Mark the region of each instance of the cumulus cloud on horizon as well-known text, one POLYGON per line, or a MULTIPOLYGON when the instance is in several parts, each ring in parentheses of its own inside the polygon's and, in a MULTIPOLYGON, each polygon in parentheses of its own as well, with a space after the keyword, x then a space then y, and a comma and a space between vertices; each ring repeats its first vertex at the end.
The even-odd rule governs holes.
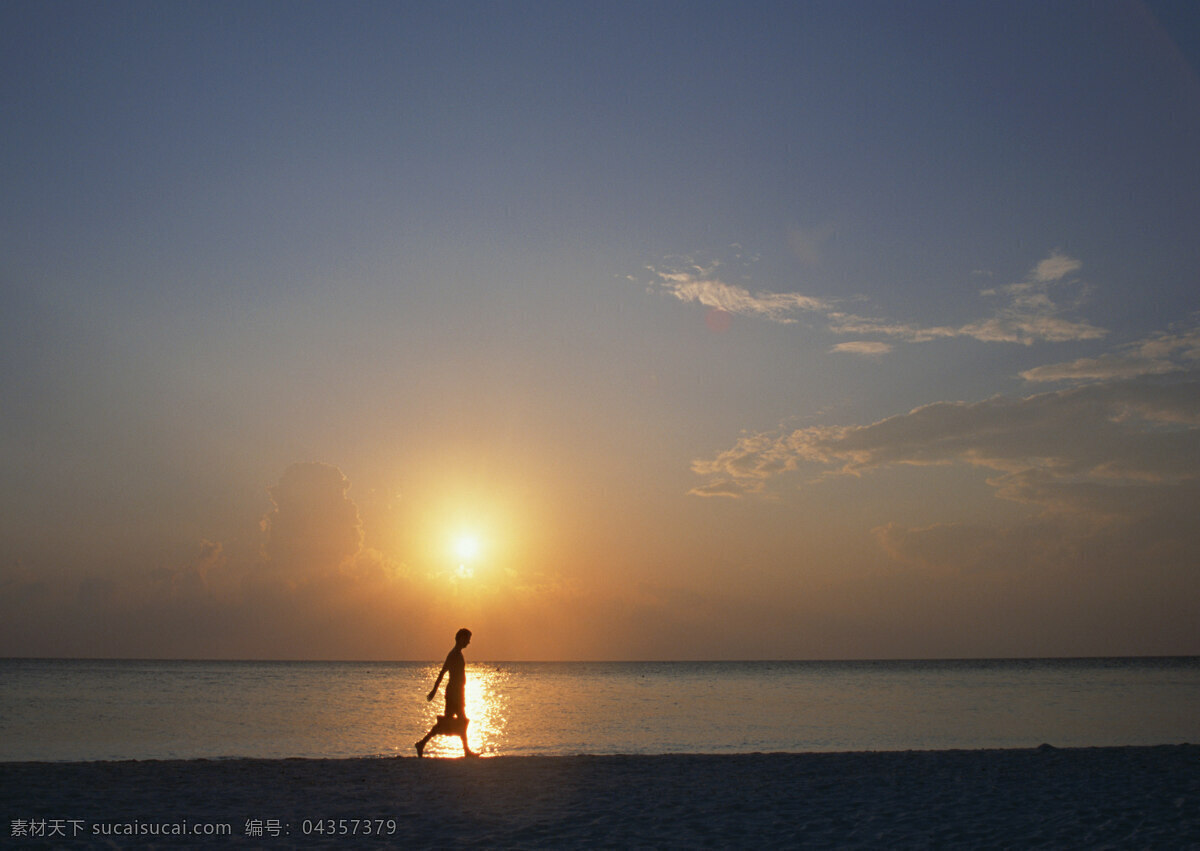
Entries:
POLYGON ((423 618, 410 614, 415 591, 404 571, 382 554, 363 546, 363 525, 346 476, 334 465, 311 462, 290 465, 275 484, 265 488, 272 507, 260 518, 258 546, 228 547, 220 541, 202 539, 192 560, 138 567, 103 575, 60 568, 0 572, 0 587, 8 598, 1 638, 7 645, 63 655, 99 654, 211 658, 367 658, 397 655, 419 632, 423 618), (49 638, 32 625, 58 624, 49 638), (26 603, 15 610, 10 603, 19 600, 26 603))
POLYGON ((277 484, 267 489, 274 507, 261 520, 263 535, 262 554, 266 562, 295 574, 308 574, 335 569, 360 552, 363 539, 363 529, 357 506, 347 495, 351 483, 336 466, 318 462, 294 463, 286 469, 277 484))

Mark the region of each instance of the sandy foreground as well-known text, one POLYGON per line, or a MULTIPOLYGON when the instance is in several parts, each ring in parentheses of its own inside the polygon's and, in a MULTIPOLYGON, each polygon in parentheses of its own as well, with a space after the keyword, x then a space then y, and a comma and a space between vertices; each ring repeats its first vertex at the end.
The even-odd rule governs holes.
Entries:
POLYGON ((821 847, 1200 848, 1200 745, 1154 747, 816 754, 512 757, 475 759, 215 760, 0 764, 0 845, 8 847, 167 847, 214 844, 278 848, 350 847, 370 843, 412 847, 821 847))

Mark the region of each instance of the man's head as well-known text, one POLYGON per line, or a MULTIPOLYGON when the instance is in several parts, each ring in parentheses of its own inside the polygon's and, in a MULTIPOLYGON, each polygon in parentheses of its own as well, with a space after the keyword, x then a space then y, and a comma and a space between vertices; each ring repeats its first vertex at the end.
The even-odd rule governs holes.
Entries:
POLYGON ((455 636, 456 646, 460 648, 466 647, 470 642, 472 634, 469 629, 463 628, 458 631, 455 636))

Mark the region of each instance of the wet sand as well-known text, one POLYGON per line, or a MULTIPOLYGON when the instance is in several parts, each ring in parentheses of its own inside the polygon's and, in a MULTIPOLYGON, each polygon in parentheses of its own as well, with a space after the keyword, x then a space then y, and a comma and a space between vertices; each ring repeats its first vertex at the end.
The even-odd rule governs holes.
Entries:
POLYGON ((882 848, 911 847, 1200 848, 1200 745, 1154 747, 807 754, 509 757, 475 759, 213 760, 0 764, 0 844, 13 847, 171 847, 202 844, 287 848, 350 847, 372 841, 407 847, 719 847, 882 848), (195 835, 215 829, 224 836, 195 835))

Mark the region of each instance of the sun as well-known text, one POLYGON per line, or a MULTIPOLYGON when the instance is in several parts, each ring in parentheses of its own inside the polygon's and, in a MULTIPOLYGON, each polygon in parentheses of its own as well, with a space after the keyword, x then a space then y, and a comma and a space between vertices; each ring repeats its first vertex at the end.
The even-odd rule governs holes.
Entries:
POLYGON ((454 540, 453 548, 455 556, 463 563, 477 559, 482 550, 482 546, 479 537, 472 533, 460 533, 454 540))
POLYGON ((462 532, 453 537, 453 552, 458 562, 457 570, 454 575, 459 579, 471 579, 476 575, 471 563, 478 559, 482 551, 482 545, 480 539, 476 534, 469 532, 462 532))

